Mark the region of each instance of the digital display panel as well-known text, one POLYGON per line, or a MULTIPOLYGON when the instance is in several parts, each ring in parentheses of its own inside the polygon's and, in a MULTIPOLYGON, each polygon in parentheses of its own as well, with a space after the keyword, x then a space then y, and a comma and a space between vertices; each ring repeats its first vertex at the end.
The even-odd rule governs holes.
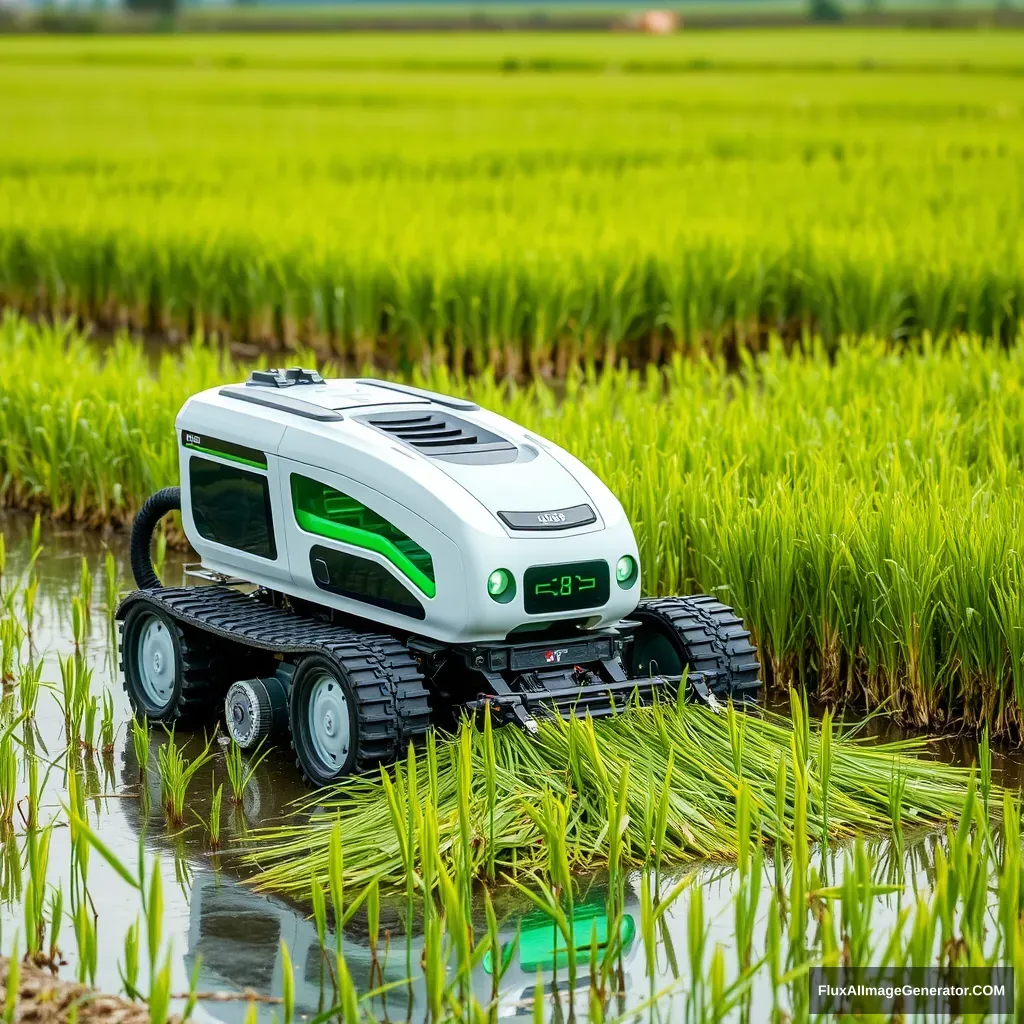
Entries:
POLYGON ((608 601, 609 595, 610 577, 608 565, 603 559, 583 562, 530 567, 524 575, 524 607, 528 614, 540 614, 579 609, 600 607, 608 601))

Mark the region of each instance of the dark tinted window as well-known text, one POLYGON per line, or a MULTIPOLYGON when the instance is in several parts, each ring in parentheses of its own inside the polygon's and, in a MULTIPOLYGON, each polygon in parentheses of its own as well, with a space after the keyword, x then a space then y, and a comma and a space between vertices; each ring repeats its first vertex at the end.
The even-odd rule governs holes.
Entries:
POLYGON ((401 613, 417 619, 425 618, 424 609, 416 598, 380 564, 350 553, 331 549, 317 545, 310 550, 310 567, 315 583, 322 589, 342 596, 401 613))
POLYGON ((193 456, 189 464, 192 512, 198 533, 205 539, 232 547, 264 558, 276 559, 276 552, 268 481, 265 476, 193 456))

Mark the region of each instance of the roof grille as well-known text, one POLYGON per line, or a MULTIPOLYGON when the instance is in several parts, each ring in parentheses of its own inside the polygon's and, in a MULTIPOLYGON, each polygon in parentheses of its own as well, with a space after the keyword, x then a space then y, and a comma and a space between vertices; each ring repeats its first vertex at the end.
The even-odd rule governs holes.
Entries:
POLYGON ((512 443, 486 429, 448 414, 434 411, 425 413, 404 413, 357 417, 365 423, 418 449, 427 456, 480 463, 513 461, 518 450, 512 443), (470 457, 464 460, 460 456, 470 457))

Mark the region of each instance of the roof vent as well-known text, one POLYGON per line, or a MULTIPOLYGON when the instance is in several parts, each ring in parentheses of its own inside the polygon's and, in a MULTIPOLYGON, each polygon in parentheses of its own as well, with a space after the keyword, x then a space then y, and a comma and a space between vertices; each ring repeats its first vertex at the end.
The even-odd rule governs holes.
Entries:
POLYGON ((266 386, 277 388, 283 388, 301 385, 323 384, 324 380, 315 369, 306 369, 298 367, 291 367, 286 369, 276 368, 252 371, 247 382, 248 385, 266 386))
POLYGON ((401 413, 358 417, 361 421, 419 450, 427 456, 473 464, 489 464, 515 461, 518 449, 510 442, 486 429, 446 413, 432 411, 423 413, 401 413))

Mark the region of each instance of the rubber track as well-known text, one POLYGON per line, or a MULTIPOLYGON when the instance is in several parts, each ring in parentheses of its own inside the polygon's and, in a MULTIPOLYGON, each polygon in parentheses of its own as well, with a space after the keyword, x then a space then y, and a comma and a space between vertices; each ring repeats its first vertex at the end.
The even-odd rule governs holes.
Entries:
POLYGON ((757 700, 761 688, 760 671, 756 648, 751 642, 750 634, 732 608, 720 602, 711 595, 695 595, 645 599, 640 602, 637 611, 654 617, 677 634, 689 656, 690 671, 702 673, 707 684, 716 697, 736 702, 757 700))
POLYGON ((162 608, 178 623, 249 648, 284 654, 318 653, 332 660, 350 681, 356 695, 360 742, 354 770, 364 772, 403 756, 409 743, 422 736, 430 727, 430 709, 423 677, 411 653, 402 642, 387 634, 365 633, 332 625, 265 604, 229 588, 220 586, 177 588, 160 588, 136 592, 125 598, 115 614, 120 621, 134 604, 144 602, 162 608))

